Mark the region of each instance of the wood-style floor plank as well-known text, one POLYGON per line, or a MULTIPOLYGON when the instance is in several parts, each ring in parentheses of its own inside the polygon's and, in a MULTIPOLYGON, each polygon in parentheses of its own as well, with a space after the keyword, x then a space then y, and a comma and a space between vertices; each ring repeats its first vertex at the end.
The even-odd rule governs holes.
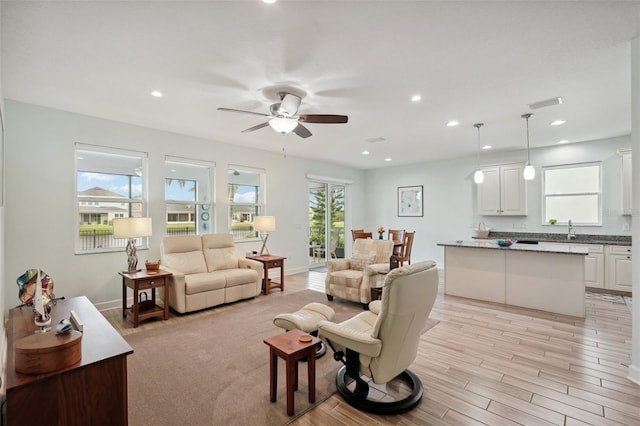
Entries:
MULTIPOLYGON (((478 425, 560 425, 569 426, 592 425, 640 425, 640 386, 627 379, 627 366, 631 358, 631 314, 627 305, 594 296, 586 299, 586 318, 580 318, 444 295, 441 288, 430 318, 440 322, 421 337, 417 358, 411 369, 423 381, 424 397, 413 411, 396 416, 380 416, 361 412, 347 405, 337 393, 291 423, 298 426, 325 425, 478 425)), ((324 292, 324 272, 312 272, 287 276, 288 291, 296 291, 306 288, 324 292)))

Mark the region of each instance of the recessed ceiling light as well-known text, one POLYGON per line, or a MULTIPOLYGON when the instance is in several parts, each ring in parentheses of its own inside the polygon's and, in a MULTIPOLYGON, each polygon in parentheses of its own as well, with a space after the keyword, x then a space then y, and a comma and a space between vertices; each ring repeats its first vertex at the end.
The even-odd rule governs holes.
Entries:
POLYGON ((278 0, 262 0, 263 3, 268 4, 273 4, 278 0))
POLYGON ((492 146, 490 145, 485 145, 481 148, 484 150, 487 150, 492 148, 492 146))
POLYGON ((388 157, 389 158, 385 158, 384 161, 388 162, 392 161, 392 159, 388 157))
POLYGON ((159 98, 163 96, 163 94, 159 91, 155 90, 151 92, 151 95, 155 97, 158 97, 159 98))
POLYGON ((369 155, 370 153, 369 151, 365 150, 366 151, 362 151, 362 155, 369 155))
POLYGON ((565 144, 570 142, 567 140, 561 140, 556 143, 561 144, 565 144))
POLYGON ((459 124, 459 122, 455 120, 451 120, 447 122, 446 126, 451 127, 458 126, 459 124))
POLYGON ((552 122, 551 125, 556 126, 561 125, 566 123, 566 120, 556 120, 552 122))
POLYGON ((411 97, 411 101, 416 102, 420 101, 422 99, 421 95, 414 95, 411 97))

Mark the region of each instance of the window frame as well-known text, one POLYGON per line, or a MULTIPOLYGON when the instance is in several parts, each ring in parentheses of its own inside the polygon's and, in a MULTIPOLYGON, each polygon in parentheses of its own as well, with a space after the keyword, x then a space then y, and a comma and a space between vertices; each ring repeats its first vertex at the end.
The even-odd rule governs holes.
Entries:
POLYGON ((216 220, 215 213, 215 172, 216 162, 197 160, 189 158, 172 156, 166 155, 164 163, 165 171, 163 180, 165 189, 164 200, 164 224, 166 235, 174 235, 168 232, 169 220, 169 205, 176 205, 193 206, 193 210, 188 212, 189 215, 193 214, 194 220, 194 233, 189 235, 200 235, 214 232, 216 220), (166 186, 169 179, 191 181, 195 183, 194 188, 195 195, 193 200, 171 200, 166 198, 166 186), (182 165, 184 167, 198 169, 207 169, 207 175, 206 179, 190 178, 179 178, 168 176, 168 166, 173 163, 182 165), (204 194, 200 194, 201 180, 205 180, 209 189, 204 194))
MULTIPOLYGON (((541 185, 542 208, 541 215, 542 225, 552 225, 545 220, 547 216, 547 199, 550 197, 584 196, 589 195, 593 195, 597 196, 597 222, 579 222, 572 220, 572 226, 602 226, 603 214, 603 196, 602 192, 603 186, 603 170, 601 161, 592 161, 590 162, 576 163, 547 166, 543 166, 541 172, 541 185), (579 192, 559 194, 546 194, 546 172, 550 170, 567 169, 575 169, 585 167, 593 167, 598 166, 598 189, 594 192, 579 192)), ((554 225, 568 225, 568 221, 558 221, 554 225)))
MULTIPOLYGON (((80 204, 98 206, 102 203, 122 204, 129 207, 125 209, 128 216, 123 216, 124 213, 114 213, 114 217, 130 217, 134 204, 140 204, 140 217, 146 217, 148 210, 148 180, 147 176, 148 164, 148 153, 144 152, 82 143, 76 143, 74 150, 74 167, 75 171, 74 192, 74 253, 79 255, 118 252, 124 250, 127 240, 110 238, 108 247, 83 248, 82 239, 80 235, 82 220, 81 216, 88 213, 80 213, 80 204), (78 187, 79 173, 92 173, 111 176, 129 176, 129 198, 120 197, 90 196, 80 196, 78 187), (79 163, 83 160, 82 153, 94 155, 129 157, 140 161, 140 167, 133 170, 134 174, 115 173, 106 167, 102 170, 108 171, 83 170, 79 163), (133 197, 133 184, 131 179, 134 175, 140 178, 140 198, 133 197)), ((149 249, 149 237, 136 238, 136 247, 141 250, 149 249)))
MULTIPOLYGON (((234 236, 234 242, 249 241, 253 241, 261 239, 257 234, 252 237, 248 236, 242 237, 238 237, 232 228, 233 220, 232 216, 234 207, 241 207, 254 206, 256 211, 255 215, 258 216, 266 215, 267 210, 266 205, 267 198, 266 193, 266 171, 265 169, 229 164, 227 168, 227 202, 228 206, 227 210, 228 232, 234 236), (228 177, 236 172, 255 174, 259 176, 259 184, 257 188, 257 198, 255 203, 247 203, 235 202, 229 198, 231 181, 228 177)), ((251 224, 251 230, 246 233, 256 233, 251 224)))

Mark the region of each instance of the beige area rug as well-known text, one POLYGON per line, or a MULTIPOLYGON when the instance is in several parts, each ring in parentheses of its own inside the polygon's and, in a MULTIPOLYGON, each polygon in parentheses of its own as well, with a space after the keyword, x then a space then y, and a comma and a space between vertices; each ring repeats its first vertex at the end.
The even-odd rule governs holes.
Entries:
POLYGON ((308 386, 305 362, 299 365, 299 389, 295 394, 295 417, 286 416, 285 365, 283 359, 278 362, 278 397, 275 403, 269 401, 269 350, 262 340, 283 331, 272 324, 272 318, 279 313, 296 311, 308 302, 320 302, 330 306, 337 312, 334 321, 342 321, 362 311, 360 305, 341 301, 328 302, 324 293, 306 290, 277 297, 263 297, 230 305, 228 309, 214 310, 209 314, 196 314, 191 321, 188 315, 182 316, 182 320, 169 325, 124 335, 135 351, 128 359, 129 424, 137 426, 152 425, 283 425, 326 399, 335 392, 335 374, 342 364, 334 360, 330 349, 316 364, 316 404, 308 403, 308 386))

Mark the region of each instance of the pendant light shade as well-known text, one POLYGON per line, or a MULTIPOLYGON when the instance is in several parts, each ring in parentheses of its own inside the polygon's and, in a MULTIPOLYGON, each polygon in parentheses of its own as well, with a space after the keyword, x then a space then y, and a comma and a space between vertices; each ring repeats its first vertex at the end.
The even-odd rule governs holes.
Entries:
POLYGON ((478 137, 477 144, 477 166, 476 170, 474 174, 474 182, 477 184, 482 184, 484 181, 484 174, 482 170, 480 170, 479 160, 479 156, 481 147, 480 140, 480 127, 481 127, 485 124, 483 123, 477 123, 473 125, 477 130, 478 137))
POLYGON ((478 169, 474 174, 474 181, 476 184, 480 184, 484 182, 484 174, 482 170, 478 169))
POLYGON ((530 163, 530 153, 529 130, 529 118, 534 114, 530 113, 527 113, 520 116, 526 120, 527 144, 527 164, 523 171, 523 176, 525 180, 533 180, 535 177, 535 169, 530 163))

